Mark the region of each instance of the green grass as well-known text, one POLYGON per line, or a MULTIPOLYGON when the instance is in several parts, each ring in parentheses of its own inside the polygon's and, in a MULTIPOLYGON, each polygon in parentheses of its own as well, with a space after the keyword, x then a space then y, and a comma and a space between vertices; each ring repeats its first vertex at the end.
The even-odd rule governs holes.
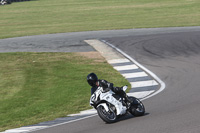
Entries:
POLYGON ((6 129, 18 127, 55 119, 59 117, 66 117, 66 115, 74 113, 90 108, 89 104, 90 94, 90 86, 87 84, 86 77, 90 72, 95 72, 100 78, 105 79, 116 84, 114 86, 131 85, 103 59, 94 59, 87 58, 76 53, 6 53, 4 54, 0 54, 0 103, 0 132, 6 129))
POLYGON ((158 27, 164 27, 187 26, 199 26, 200 22, 200 0, 34 0, 36 1, 22 2, 16 2, 9 5, 4 6, 0 6, 0 38, 4 38, 20 36, 25 36, 42 34, 57 33, 65 32, 86 31, 98 30, 119 29, 137 28, 158 27))

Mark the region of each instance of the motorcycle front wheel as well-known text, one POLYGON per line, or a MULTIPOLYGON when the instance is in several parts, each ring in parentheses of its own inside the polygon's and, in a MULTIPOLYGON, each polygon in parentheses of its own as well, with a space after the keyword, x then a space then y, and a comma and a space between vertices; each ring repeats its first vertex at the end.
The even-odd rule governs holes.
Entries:
POLYGON ((132 102, 130 109, 130 113, 135 116, 138 117, 139 116, 143 116, 145 112, 145 108, 142 102, 138 99, 134 97, 129 97, 129 98, 132 102))
POLYGON ((116 113, 113 111, 112 110, 106 111, 102 105, 100 105, 97 109, 98 114, 101 119, 107 123, 112 123, 116 121, 117 117, 116 113))

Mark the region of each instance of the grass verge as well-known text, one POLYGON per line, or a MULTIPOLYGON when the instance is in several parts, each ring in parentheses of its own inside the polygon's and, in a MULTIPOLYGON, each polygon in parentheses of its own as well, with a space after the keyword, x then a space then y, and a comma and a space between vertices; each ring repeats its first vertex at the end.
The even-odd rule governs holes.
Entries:
POLYGON ((126 84, 131 85, 123 77, 108 64, 106 63, 105 59, 100 56, 97 52, 91 52, 87 53, 6 53, 0 54, 0 106, 0 131, 8 129, 36 123, 44 121, 52 120, 59 117, 64 117, 68 114, 75 113, 89 108, 90 88, 86 81, 86 77, 88 73, 93 72, 97 73, 100 78, 109 80, 111 82, 115 83, 115 86, 121 86, 126 84))
POLYGON ((157 27, 166 27, 189 26, 199 26, 200 22, 200 1, 198 0, 55 0, 33 0, 35 1, 23 2, 16 2, 10 5, 0 6, 0 12, 1 16, 0 23, 0 38, 6 38, 20 36, 38 35, 40 34, 59 33, 81 31, 101 30, 116 29, 142 28, 157 27))

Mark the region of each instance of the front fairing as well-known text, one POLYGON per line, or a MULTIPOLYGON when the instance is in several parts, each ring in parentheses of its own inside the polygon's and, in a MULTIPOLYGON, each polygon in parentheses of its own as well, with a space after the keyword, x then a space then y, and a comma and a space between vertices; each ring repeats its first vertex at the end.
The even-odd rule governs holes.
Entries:
POLYGON ((104 103, 109 103, 115 106, 117 111, 117 115, 126 113, 126 107, 123 106, 121 102, 114 97, 112 96, 115 94, 111 89, 108 91, 104 91, 102 87, 99 87, 92 95, 90 99, 90 105, 94 107, 95 108, 99 105, 97 104, 104 103))
POLYGON ((102 87, 98 87, 96 91, 91 95, 90 100, 90 105, 93 106, 101 99, 99 99, 100 97, 101 92, 102 94, 103 88, 102 87))
POLYGON ((96 108, 96 107, 99 103, 106 102, 107 101, 105 97, 108 96, 113 96, 111 95, 115 93, 110 89, 109 90, 107 89, 103 89, 102 87, 98 87, 96 91, 91 95, 90 101, 90 105, 96 108))

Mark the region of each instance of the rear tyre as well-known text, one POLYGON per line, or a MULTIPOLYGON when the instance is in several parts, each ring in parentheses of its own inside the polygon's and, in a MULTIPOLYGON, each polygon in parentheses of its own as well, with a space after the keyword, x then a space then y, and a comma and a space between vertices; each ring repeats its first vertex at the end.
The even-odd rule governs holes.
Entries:
POLYGON ((138 117, 139 116, 143 116, 145 112, 145 108, 142 102, 138 99, 134 97, 129 97, 129 98, 132 102, 130 109, 130 113, 135 116, 138 117))
POLYGON ((111 110, 110 110, 107 112, 101 104, 97 109, 98 114, 101 119, 107 123, 111 123, 116 122, 117 116, 115 112, 111 110))

